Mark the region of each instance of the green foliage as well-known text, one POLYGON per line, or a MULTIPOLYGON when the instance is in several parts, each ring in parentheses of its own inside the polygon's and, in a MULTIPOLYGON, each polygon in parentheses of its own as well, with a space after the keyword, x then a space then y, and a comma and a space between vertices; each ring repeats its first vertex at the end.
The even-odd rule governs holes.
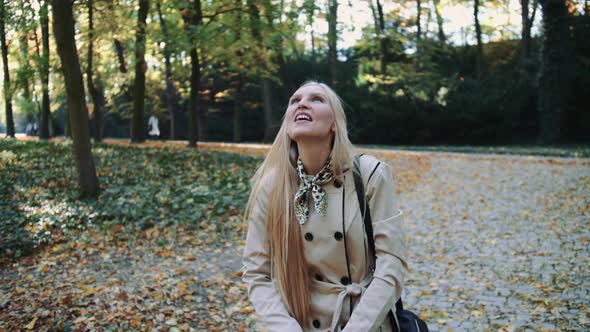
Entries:
POLYGON ((26 142, 0 139, 0 242, 0 255, 5 254, 16 256, 28 253, 36 246, 61 241, 65 238, 75 237, 79 230, 88 227, 109 227, 113 224, 123 224, 132 228, 147 229, 157 224, 164 227, 180 224, 190 227, 212 227, 220 232, 229 227, 237 227, 235 219, 228 216, 242 214, 249 192, 249 180, 260 160, 254 158, 235 154, 214 152, 201 152, 190 149, 166 148, 130 148, 99 144, 93 150, 100 182, 103 190, 98 201, 77 201, 76 172, 71 156, 71 142, 60 143, 26 142))

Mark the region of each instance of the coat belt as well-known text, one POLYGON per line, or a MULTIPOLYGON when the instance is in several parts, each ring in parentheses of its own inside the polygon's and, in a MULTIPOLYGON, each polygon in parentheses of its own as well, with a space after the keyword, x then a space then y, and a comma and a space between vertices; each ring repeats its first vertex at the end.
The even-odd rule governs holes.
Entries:
POLYGON ((336 304, 332 319, 330 331, 335 332, 340 319, 344 302, 348 297, 353 298, 360 297, 361 298, 372 279, 371 275, 359 283, 352 283, 345 285, 325 282, 313 281, 314 287, 318 292, 326 294, 333 294, 338 292, 338 295, 336 304))

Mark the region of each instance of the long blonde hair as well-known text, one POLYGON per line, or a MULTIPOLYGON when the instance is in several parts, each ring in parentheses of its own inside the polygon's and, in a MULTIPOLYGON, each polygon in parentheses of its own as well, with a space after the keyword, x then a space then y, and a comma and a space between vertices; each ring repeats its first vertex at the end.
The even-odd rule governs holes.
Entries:
MULTIPOLYGON (((301 326, 308 326, 310 319, 310 306, 309 273, 305 258, 300 226, 294 217, 293 198, 299 187, 299 179, 296 169, 296 161, 298 157, 298 152, 296 142, 291 140, 287 133, 286 119, 283 115, 282 125, 265 159, 252 178, 252 188, 246 209, 246 216, 251 217, 253 203, 257 198, 265 183, 270 185, 267 201, 267 209, 266 224, 269 240, 272 269, 272 277, 286 307, 301 326)), ((335 92, 326 84, 313 81, 307 81, 299 87, 313 84, 322 87, 335 116, 335 133, 332 146, 332 164, 336 176, 340 177, 345 169, 351 165, 352 151, 353 147, 347 135, 346 119, 341 100, 335 92)))

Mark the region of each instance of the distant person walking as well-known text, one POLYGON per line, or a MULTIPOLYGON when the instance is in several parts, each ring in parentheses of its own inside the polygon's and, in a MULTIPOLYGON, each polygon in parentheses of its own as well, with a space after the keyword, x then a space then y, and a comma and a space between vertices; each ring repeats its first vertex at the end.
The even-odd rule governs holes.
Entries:
POLYGON ((148 121, 149 132, 148 135, 153 139, 159 139, 160 133, 159 126, 159 122, 157 118, 153 115, 151 115, 148 121))

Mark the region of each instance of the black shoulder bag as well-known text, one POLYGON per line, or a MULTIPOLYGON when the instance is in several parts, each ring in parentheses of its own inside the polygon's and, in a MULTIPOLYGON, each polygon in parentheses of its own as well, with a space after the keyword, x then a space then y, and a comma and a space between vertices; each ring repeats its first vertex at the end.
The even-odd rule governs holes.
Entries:
MULTIPOLYGON (((376 263, 376 255, 374 237, 372 223, 369 206, 366 199, 365 192, 360 169, 360 158, 362 154, 354 155, 353 170, 353 175, 360 208, 363 219, 365 231, 367 235, 368 243, 370 252, 376 263)), ((394 314, 393 309, 388 312, 388 316, 395 332, 429 332, 428 328, 425 322, 412 312, 408 310, 404 310, 401 298, 396 303, 396 310, 394 314)))

